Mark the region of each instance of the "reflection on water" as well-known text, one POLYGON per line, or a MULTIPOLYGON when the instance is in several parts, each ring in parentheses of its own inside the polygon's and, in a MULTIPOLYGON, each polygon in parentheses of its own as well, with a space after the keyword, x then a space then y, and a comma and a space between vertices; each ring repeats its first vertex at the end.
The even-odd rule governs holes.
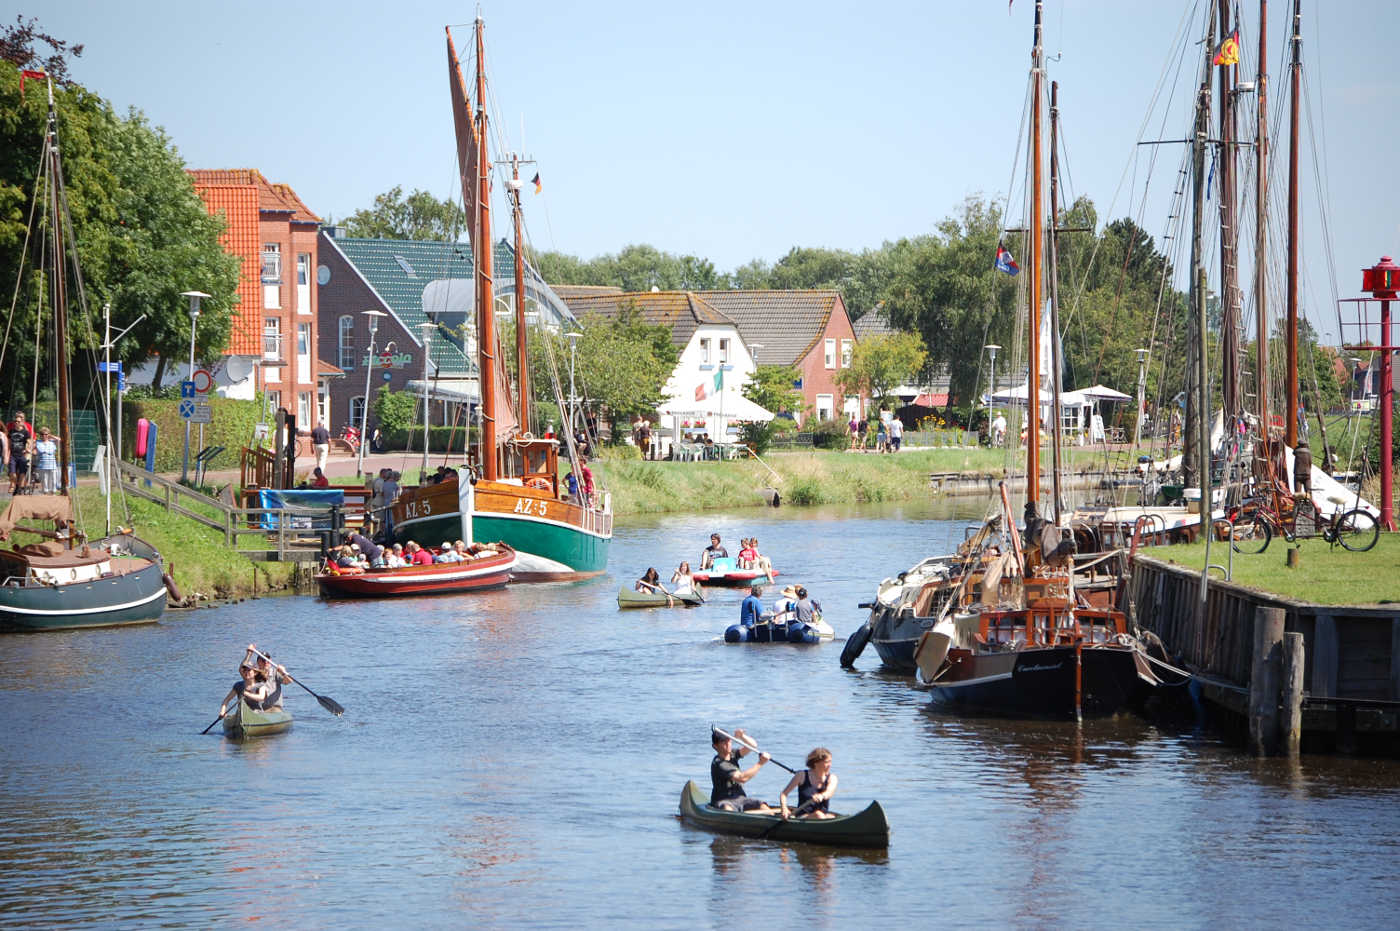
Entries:
MULTIPOLYGON (((784 578, 809 586, 841 638, 861 623, 876 581, 956 544, 981 502, 651 518, 618 528, 610 575, 583 583, 525 586, 472 596, 379 603, 277 598, 176 615, 153 627, 0 638, 0 910, 9 925, 209 923, 273 920, 319 927, 559 924, 682 927, 715 925, 717 909, 748 926, 865 926, 924 918, 941 924, 1104 925, 1106 916, 1136 924, 1237 925, 1290 922, 1389 926, 1400 903, 1391 873, 1400 856, 1400 771, 1395 763, 1310 756, 1298 764, 1250 759, 1200 734, 1163 731, 1130 717, 1076 724, 958 717, 934 710, 909 678, 882 672, 872 651, 842 671, 838 643, 809 648, 727 646, 716 638, 736 619, 741 592, 719 590, 699 609, 618 612, 615 592, 651 564, 664 571, 698 555, 708 535, 759 536, 784 578), (717 836, 680 825, 676 802, 685 780, 707 778, 710 723, 745 727, 782 761, 797 762, 816 744, 834 751, 842 811, 880 799, 894 828, 889 852, 868 853, 717 836), (296 725, 281 737, 237 743, 197 732, 213 718, 248 641, 268 647, 311 687, 349 709, 336 719, 294 685, 285 691, 296 725)), ((788 775, 771 766, 750 784, 750 793, 773 800, 788 775)))

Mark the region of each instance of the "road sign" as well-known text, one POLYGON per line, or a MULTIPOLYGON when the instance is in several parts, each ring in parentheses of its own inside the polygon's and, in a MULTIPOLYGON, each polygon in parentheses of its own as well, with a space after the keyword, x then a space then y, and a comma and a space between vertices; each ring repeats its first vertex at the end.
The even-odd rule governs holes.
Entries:
POLYGON ((192 380, 183 380, 180 384, 181 399, 185 399, 194 398, 196 394, 195 382, 192 380))
POLYGON ((192 380, 195 386, 195 391, 199 394, 205 394, 209 392, 213 386, 213 377, 209 371, 201 369, 193 373, 192 380))
POLYGON ((118 373, 122 372, 122 363, 118 361, 113 363, 101 362, 97 362, 97 370, 99 373, 106 372, 118 373))
POLYGON ((181 400, 179 407, 179 415, 182 419, 189 420, 194 416, 194 412, 195 404, 193 400, 181 400))
POLYGON ((192 413, 189 419, 190 423, 207 424, 212 422, 212 409, 207 401, 195 401, 192 413))

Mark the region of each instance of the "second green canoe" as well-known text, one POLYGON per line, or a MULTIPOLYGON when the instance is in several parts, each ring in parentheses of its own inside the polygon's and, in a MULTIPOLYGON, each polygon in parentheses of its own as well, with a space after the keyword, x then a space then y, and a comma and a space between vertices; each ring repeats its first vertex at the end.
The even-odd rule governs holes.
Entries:
POLYGON ((703 598, 697 594, 671 595, 669 602, 666 595, 653 592, 640 592, 627 588, 621 588, 618 593, 617 601, 620 609, 663 607, 673 606, 678 607, 694 607, 703 603, 703 598))

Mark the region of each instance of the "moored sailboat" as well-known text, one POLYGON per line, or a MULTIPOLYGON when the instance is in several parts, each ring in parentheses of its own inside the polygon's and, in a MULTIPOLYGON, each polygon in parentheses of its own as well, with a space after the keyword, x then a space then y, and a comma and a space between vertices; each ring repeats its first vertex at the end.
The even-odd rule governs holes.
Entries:
MULTIPOLYGON (((561 494, 559 475, 560 440, 533 435, 530 422, 529 373, 521 233, 518 165, 510 186, 516 235, 515 321, 517 338, 518 402, 513 408, 494 318, 495 296, 491 241, 490 181, 485 82, 483 23, 479 18, 475 25, 476 78, 474 98, 468 93, 450 31, 447 35, 449 77, 460 173, 475 266, 481 424, 480 445, 475 466, 459 469, 455 481, 406 489, 393 508, 395 538, 501 540, 519 553, 512 575, 516 581, 566 580, 594 576, 605 571, 612 534, 611 500, 607 492, 570 498, 561 494)), ((582 474, 582 457, 567 429, 561 442, 574 474, 582 474)))
MULTIPOLYGON (((0 520, 0 541, 19 531, 41 537, 43 541, 0 549, 0 629, 31 631, 139 624, 157 621, 165 609, 168 582, 157 550, 125 530, 90 542, 79 530, 70 484, 72 439, 70 420, 68 310, 70 281, 81 284, 81 268, 69 247, 76 240, 70 227, 60 155, 57 112, 51 77, 43 76, 48 92, 48 112, 44 138, 43 173, 39 182, 45 190, 45 210, 34 212, 34 223, 47 226, 35 240, 46 242, 44 276, 50 297, 58 406, 57 463, 58 479, 55 493, 16 495, 0 520)), ((79 308, 86 302, 82 287, 75 289, 79 308)))

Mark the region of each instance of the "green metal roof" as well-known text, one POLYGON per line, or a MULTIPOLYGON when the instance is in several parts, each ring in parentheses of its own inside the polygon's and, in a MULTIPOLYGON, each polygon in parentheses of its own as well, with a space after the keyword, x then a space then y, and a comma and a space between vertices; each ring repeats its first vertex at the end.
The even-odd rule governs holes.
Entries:
MULTIPOLYGON (((327 239, 359 273, 407 330, 417 337, 420 324, 437 321, 442 339, 434 339, 430 348, 431 360, 440 375, 475 374, 476 361, 466 355, 455 326, 465 323, 465 313, 474 305, 472 255, 469 243, 455 242, 345 238, 327 235, 327 239)), ((573 315, 527 263, 527 298, 545 309, 546 323, 556 325, 573 322, 573 315)), ((497 295, 514 294, 514 251, 506 240, 496 242, 493 259, 497 295)))

